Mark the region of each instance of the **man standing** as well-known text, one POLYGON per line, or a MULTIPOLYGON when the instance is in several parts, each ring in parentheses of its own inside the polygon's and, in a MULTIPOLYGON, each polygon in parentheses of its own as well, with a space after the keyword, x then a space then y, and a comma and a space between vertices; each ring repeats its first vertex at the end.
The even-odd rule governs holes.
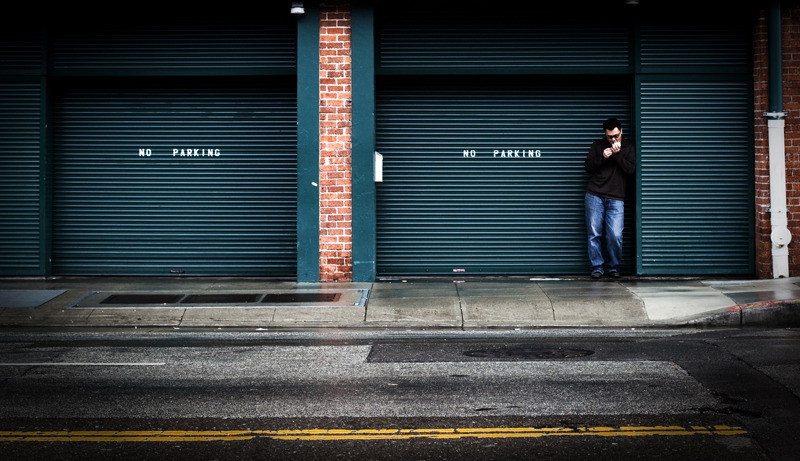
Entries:
POLYGON ((588 253, 591 264, 591 278, 600 279, 606 269, 609 276, 618 278, 622 255, 622 235, 624 223, 624 201, 628 176, 635 172, 636 156, 634 144, 626 139, 622 139, 621 123, 614 117, 603 122, 605 137, 594 142, 591 147, 585 161, 585 169, 591 176, 588 183, 585 196, 585 212, 588 236, 588 253), (601 238, 604 232, 609 260, 605 268, 601 245, 601 238))

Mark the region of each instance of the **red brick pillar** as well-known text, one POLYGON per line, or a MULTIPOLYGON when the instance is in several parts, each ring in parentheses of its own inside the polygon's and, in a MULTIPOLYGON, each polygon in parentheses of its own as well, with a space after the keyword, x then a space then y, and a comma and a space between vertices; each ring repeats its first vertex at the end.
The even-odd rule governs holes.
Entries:
MULTIPOLYGON (((792 234, 792 241, 789 246, 789 276, 800 276, 800 11, 800 7, 793 5, 785 8, 782 15, 783 67, 783 111, 787 113, 785 120, 786 179, 788 218, 788 227, 792 234)), ((761 10, 757 19, 754 35, 754 89, 755 153, 755 183, 756 275, 760 278, 772 278, 771 235, 771 223, 768 209, 770 205, 769 156, 767 122, 764 113, 769 111, 768 50, 768 29, 767 10, 761 10)))
POLYGON ((785 121, 785 146, 786 156, 788 227, 794 238, 790 244, 789 269, 790 276, 800 276, 800 6, 795 2, 785 2, 792 5, 783 11, 783 90, 784 96, 783 109, 787 114, 785 121))
POLYGON ((349 2, 341 0, 328 0, 321 3, 320 18, 320 181, 320 281, 352 281, 352 196, 351 191, 352 179, 351 160, 352 156, 351 137, 351 19, 349 2))

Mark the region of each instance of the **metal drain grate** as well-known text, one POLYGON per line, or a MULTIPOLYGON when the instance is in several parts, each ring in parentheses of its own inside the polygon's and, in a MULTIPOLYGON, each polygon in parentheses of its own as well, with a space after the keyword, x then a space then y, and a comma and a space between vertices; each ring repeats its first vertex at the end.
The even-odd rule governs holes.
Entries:
POLYGON ((341 293, 278 293, 276 294, 266 294, 262 301, 264 303, 307 303, 330 302, 336 302, 341 298, 341 293))
POLYGON ((178 303, 184 295, 180 294, 115 294, 107 297, 99 303, 104 305, 111 304, 120 305, 118 304, 124 304, 136 305, 147 304, 171 304, 178 303))
POLYGON ((221 308, 237 307, 260 308, 336 307, 365 306, 369 293, 368 289, 342 289, 335 291, 322 291, 262 292, 236 292, 222 291, 178 292, 91 292, 69 307, 72 308, 135 309, 160 308, 202 308, 206 307, 221 308))
POLYGON ((226 304, 249 303, 253 303, 257 301, 260 296, 259 294, 196 294, 192 295, 189 295, 180 302, 183 304, 226 304))

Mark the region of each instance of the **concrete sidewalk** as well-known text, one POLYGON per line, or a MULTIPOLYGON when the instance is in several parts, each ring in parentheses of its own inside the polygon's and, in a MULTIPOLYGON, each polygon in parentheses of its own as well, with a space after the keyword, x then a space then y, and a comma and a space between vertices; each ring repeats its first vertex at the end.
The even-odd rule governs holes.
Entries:
POLYGON ((588 277, 564 278, 473 278, 455 279, 433 278, 379 281, 372 283, 309 284, 250 278, 139 278, 98 277, 94 278, 24 279, 0 279, 0 327, 128 327, 286 329, 317 328, 456 329, 567 327, 782 326, 800 326, 800 277, 770 280, 670 279, 627 278, 592 281, 588 277))

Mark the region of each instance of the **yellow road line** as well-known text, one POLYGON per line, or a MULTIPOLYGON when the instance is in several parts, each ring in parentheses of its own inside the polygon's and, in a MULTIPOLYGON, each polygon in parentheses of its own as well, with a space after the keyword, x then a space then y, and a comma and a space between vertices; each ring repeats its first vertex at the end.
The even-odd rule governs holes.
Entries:
POLYGON ((721 425, 711 426, 632 426, 610 427, 549 427, 539 428, 527 427, 505 428, 430 428, 408 429, 308 429, 288 430, 184 431, 179 430, 163 431, 0 431, 0 442, 165 442, 188 441, 202 442, 251 440, 257 438, 268 438, 281 440, 398 440, 420 438, 527 438, 572 436, 573 437, 620 437, 709 435, 720 436, 747 435, 742 427, 721 425))

